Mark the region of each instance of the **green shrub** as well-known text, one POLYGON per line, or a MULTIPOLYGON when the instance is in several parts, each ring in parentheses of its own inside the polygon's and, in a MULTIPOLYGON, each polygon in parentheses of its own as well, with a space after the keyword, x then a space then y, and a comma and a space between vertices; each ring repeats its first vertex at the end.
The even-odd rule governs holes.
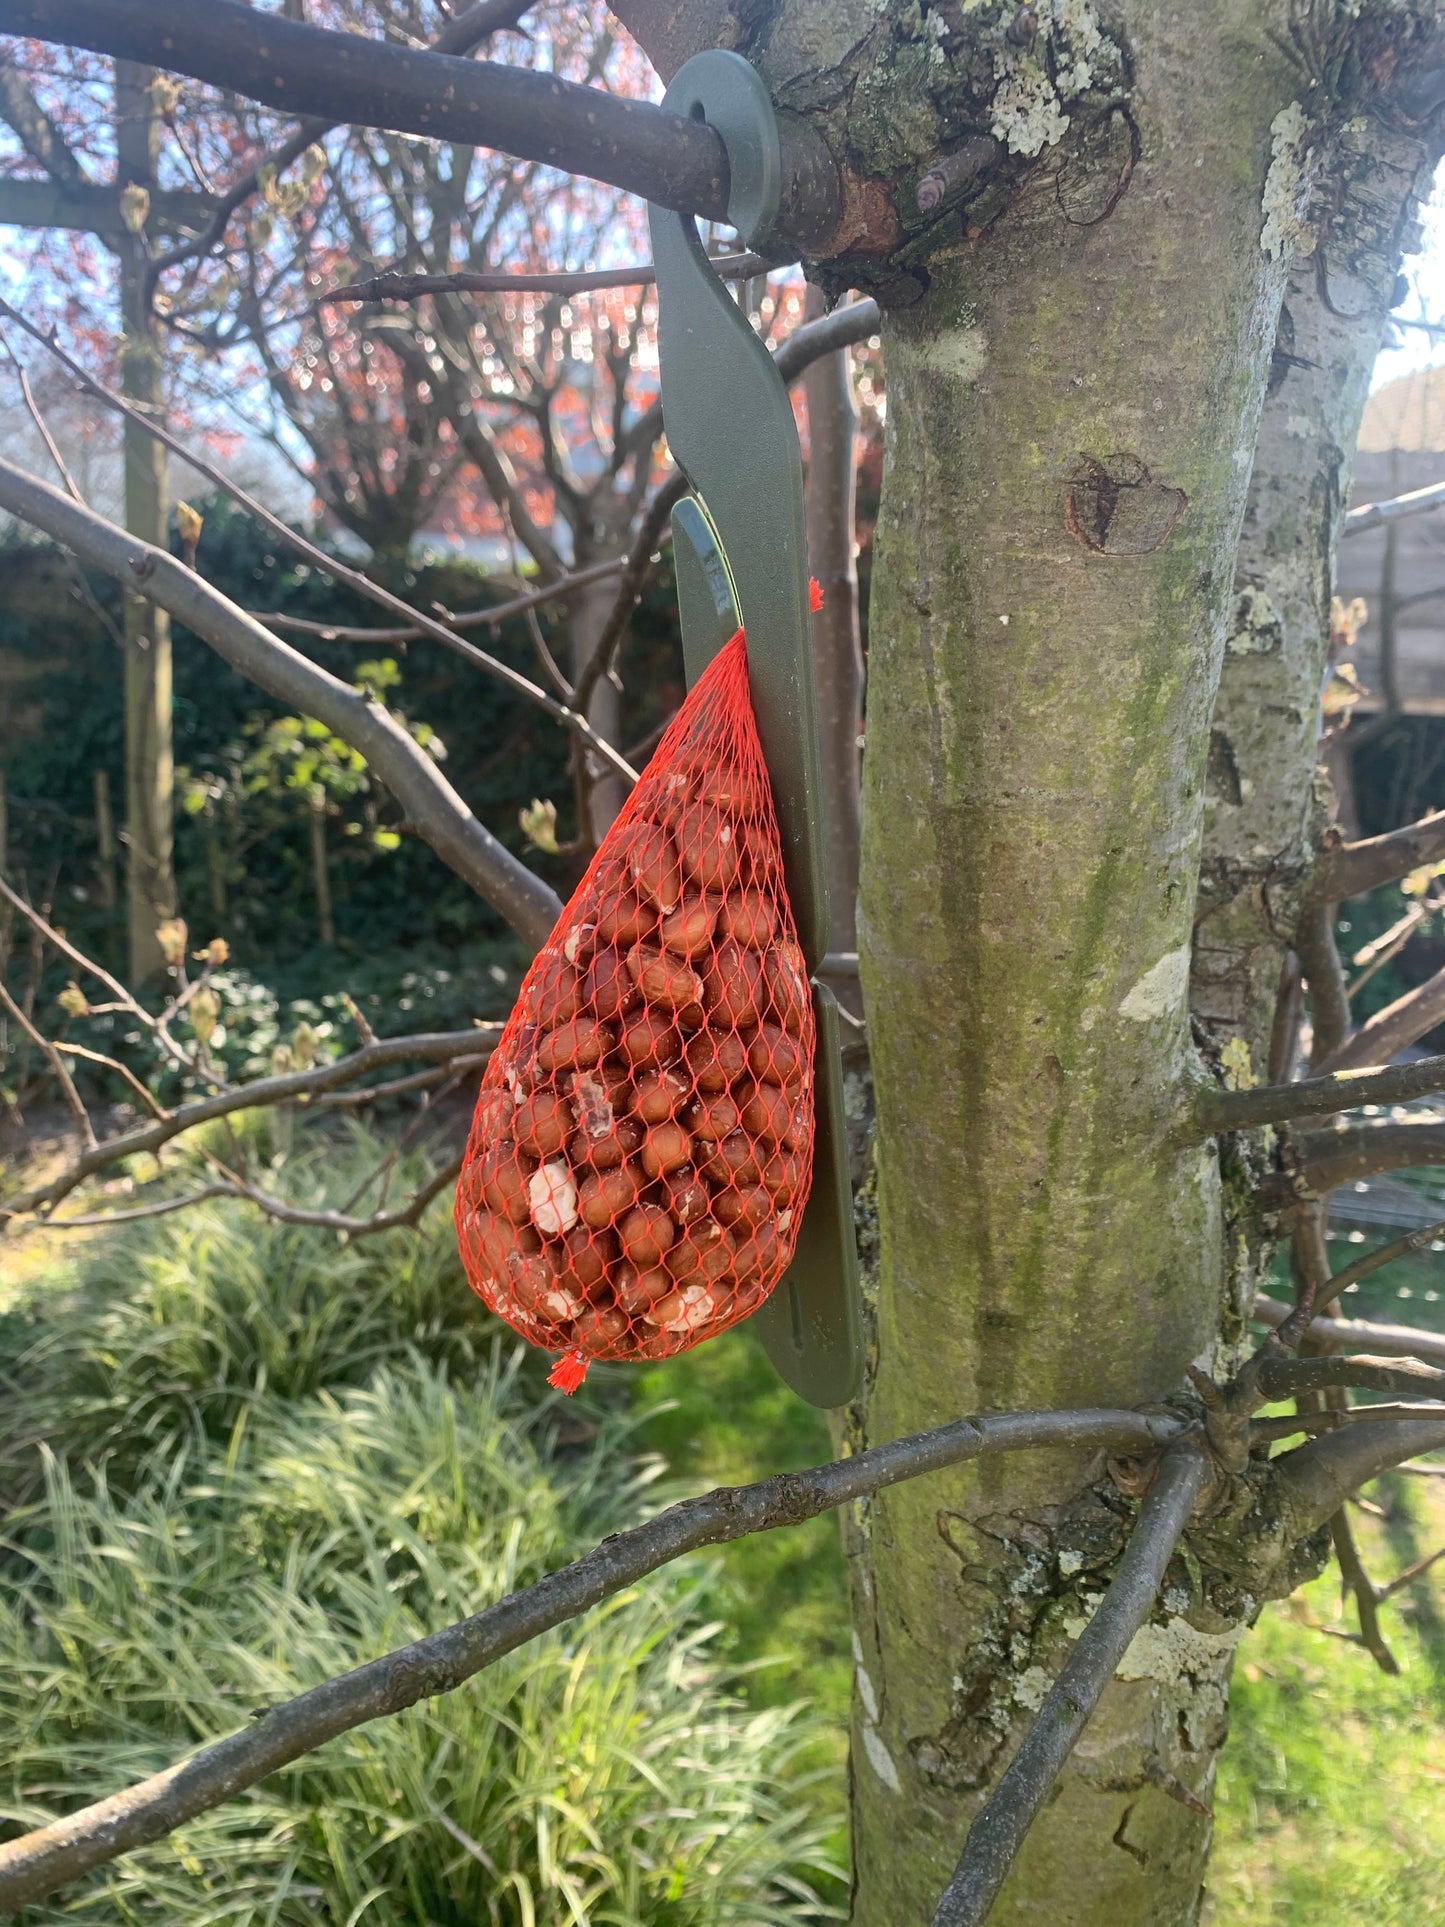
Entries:
MULTIPOLYGON (((77 1462, 108 1460, 110 1481, 123 1486, 141 1454, 193 1434, 214 1439, 228 1436, 242 1408, 268 1396, 294 1400, 324 1388, 358 1384, 379 1364, 412 1345, 429 1358, 465 1367, 491 1328, 462 1276, 444 1195, 432 1204, 421 1237, 402 1228, 343 1246, 333 1231, 273 1222, 245 1201, 214 1200, 166 1217, 118 1227, 79 1249, 72 1281, 57 1292, 43 1280, 12 1310, 0 1339, 0 1498, 19 1496, 38 1465, 28 1445, 43 1440, 57 1456, 77 1462)), ((360 1127, 331 1131, 290 1159, 272 1147, 289 1120, 261 1113, 236 1127, 275 1165, 266 1187, 307 1208, 340 1208, 385 1153, 380 1139, 360 1127)), ((403 1197, 433 1169, 422 1154, 402 1156, 392 1174, 392 1196, 403 1197)), ((193 1154, 181 1147, 169 1154, 178 1191, 208 1175, 193 1154)), ((233 1153, 224 1126, 217 1126, 217 1151, 233 1153)))
MULTIPOLYGON (((274 1702, 489 1604, 556 1567, 655 1505, 659 1462, 639 1457, 624 1417, 600 1404, 561 1406, 532 1363, 465 1290, 439 1199, 429 1241, 398 1233, 345 1248, 327 1231, 273 1225, 243 1205, 210 1206, 103 1235, 78 1254, 65 1290, 31 1286, 0 1326, 1 1460, 16 1504, 0 1537, 0 1838, 145 1776, 274 1702)), ((705 1617, 710 1569, 677 1566, 512 1655, 457 1692, 339 1738, 235 1801, 20 1916, 26 1927, 63 1921, 241 1927, 565 1927, 737 1927, 821 1919, 838 1880, 803 1762, 818 1755, 818 1722, 792 1708, 750 1709, 705 1617)), ((276 1188, 338 1206, 377 1147, 358 1131, 282 1168, 276 1188)))

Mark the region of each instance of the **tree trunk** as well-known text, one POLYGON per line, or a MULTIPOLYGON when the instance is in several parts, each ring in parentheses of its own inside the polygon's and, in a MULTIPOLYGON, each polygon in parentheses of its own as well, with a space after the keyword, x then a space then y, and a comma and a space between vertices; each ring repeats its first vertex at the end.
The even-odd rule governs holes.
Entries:
MULTIPOLYGON (((128 929, 130 981, 138 985, 161 970, 163 959, 154 931, 176 911, 173 851, 172 669, 170 627, 166 613, 139 595, 124 597, 125 667, 124 675, 128 929)), ((122 388, 128 400, 160 419, 165 409, 161 340, 145 294, 145 250, 140 234, 124 237, 119 252, 122 319, 122 388)), ((149 192, 155 185, 157 123, 150 91, 154 69, 117 60, 115 82, 118 181, 149 192)), ((125 521, 131 534, 164 549, 169 541, 165 451, 139 428, 127 421, 123 441, 125 521)))
MULTIPOLYGON (((1118 137, 1096 143, 1105 158, 1022 193, 971 246, 933 257, 928 292, 886 325, 887 439, 874 580, 859 937, 877 1101, 881 1260, 867 1434, 880 1440, 973 1409, 1136 1402, 1164 1396, 1215 1349, 1223 1262, 1216 1156, 1172 1143, 1168 1127, 1192 1073, 1186 997, 1208 734, 1242 510, 1304 168, 1289 71, 1250 0, 1167 17, 1142 0, 1126 8, 1133 174, 1118 163, 1118 137)), ((864 1927, 929 1920, 973 1814, 1002 1769, 1118 1541, 1118 1520, 1103 1499, 1061 1504, 1103 1468, 1058 1457, 1011 1461, 894 1490, 874 1501, 855 1538, 854 1919, 864 1927)), ((1201 1814, 1157 1789, 1174 1781, 1208 1804, 1236 1630, 1202 1631, 1184 1621, 1187 1592, 1121 1670, 1004 1891, 996 1921, 1171 1923, 1195 1918, 1209 1829, 1201 1814)))
MULTIPOLYGON (((830 949, 847 952, 856 949, 856 910, 860 824, 860 760, 858 742, 862 719, 863 666, 858 621, 858 597, 855 555, 856 425, 848 351, 843 349, 817 359, 804 376, 808 423, 807 516, 810 571, 823 591, 822 607, 812 616, 824 792, 830 806, 826 829, 831 916, 830 949)), ((804 318, 817 320, 825 310, 821 292, 810 288, 804 318)))

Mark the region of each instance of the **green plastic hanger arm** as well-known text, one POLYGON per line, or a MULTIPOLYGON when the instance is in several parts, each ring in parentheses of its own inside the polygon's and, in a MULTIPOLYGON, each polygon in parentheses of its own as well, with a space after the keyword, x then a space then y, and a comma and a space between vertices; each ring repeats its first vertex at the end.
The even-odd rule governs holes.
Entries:
MULTIPOLYGON (((769 354, 710 266, 692 219, 652 205, 649 216, 658 293, 662 397, 669 447, 700 500, 681 503, 672 515, 687 680, 692 684, 740 624, 746 629, 750 686, 778 817, 787 885, 808 969, 815 972, 826 950, 829 926, 823 787, 818 743, 801 458, 790 399, 769 354)), ((861 1383, 862 1341, 837 1006, 831 992, 813 978, 816 1026, 814 1178, 792 1265, 755 1322, 783 1379, 809 1401, 828 1408, 848 1401, 861 1383)), ((766 90, 752 67, 737 54, 709 50, 684 63, 666 93, 665 106, 712 124, 724 140, 730 160, 730 215, 746 243, 757 243, 775 216, 781 171, 775 120, 766 90)))

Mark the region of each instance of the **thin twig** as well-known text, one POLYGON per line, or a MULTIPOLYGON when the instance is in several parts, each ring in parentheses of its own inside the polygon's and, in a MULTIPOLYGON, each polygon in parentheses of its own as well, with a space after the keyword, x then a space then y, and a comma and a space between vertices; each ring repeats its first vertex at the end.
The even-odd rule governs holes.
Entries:
POLYGON ((12 996, 4 984, 0 982, 0 1003, 44 1056, 60 1086, 63 1098, 74 1119, 88 1150, 93 1150, 97 1143, 93 1123, 61 1056, 50 1039, 43 1034, 12 996))
POLYGON ((614 1535, 574 1563, 471 1617, 268 1709, 243 1729, 136 1785, 0 1846, 0 1911, 12 1910, 48 1895, 85 1872, 162 1837, 338 1735, 457 1687, 519 1646, 601 1602, 690 1551, 807 1520, 884 1487, 987 1454, 1043 1447, 1106 1448, 1148 1456, 1179 1434, 1179 1421, 1134 1411, 1094 1411, 976 1415, 814 1468, 682 1501, 635 1528, 614 1535))
MULTIPOLYGON (((1364 1356, 1331 1356, 1299 1359, 1267 1353, 1258 1366, 1255 1382, 1262 1399, 1270 1401, 1299 1396, 1329 1388, 1349 1388, 1382 1392, 1413 1392, 1427 1397, 1435 1387, 1445 1395, 1445 1371, 1415 1359, 1394 1360, 1364 1356)), ((1374 1412, 1379 1408, 1361 1408, 1374 1412)))
MULTIPOLYGON (((361 282, 344 285, 319 296, 317 306, 345 302, 414 301, 430 295, 466 293, 490 294, 507 292, 573 295, 598 289, 654 285, 656 277, 654 265, 648 261, 612 269, 526 273, 460 271, 443 275, 410 274, 389 270, 361 282)), ((792 263, 773 263, 752 252, 712 259, 710 264, 721 280, 745 280, 770 272, 785 271, 792 263)))
POLYGON ((1211 1136, 1223 1131, 1241 1131, 1313 1116, 1324 1116, 1370 1104, 1400 1103, 1445 1091, 1445 1055, 1436 1055, 1410 1063, 1308 1078, 1295 1083, 1232 1091, 1216 1087, 1206 1090, 1194 1100, 1188 1128, 1190 1135, 1211 1136))
POLYGON ((0 330, 0 346, 16 371, 27 410, 68 493, 78 502, 84 499, 35 399, 24 364, 16 357, 5 335, 0 330))
POLYGON ((1364 504, 1349 511, 1345 517, 1342 532, 1346 536, 1362 534, 1387 524, 1445 507, 1445 483, 1431 485, 1375 504, 1364 504))
POLYGON ((1435 1552, 1417 1561, 1387 1584, 1375 1588, 1375 1595, 1378 1603, 1384 1603, 1406 1587, 1422 1577, 1445 1555, 1445 1546, 1435 1552))
POLYGON ((166 1116, 97 1143, 58 1173, 0 1202, 0 1219, 10 1218, 58 1203, 95 1171, 124 1157, 155 1150, 192 1127, 236 1112, 305 1099, 355 1082, 370 1071, 408 1060, 476 1059, 488 1054, 486 1034, 474 1028, 459 1032, 428 1033, 378 1040, 332 1062, 262 1079, 182 1105, 166 1116))
MULTIPOLYGON (((623 572, 627 559, 616 557, 563 576, 551 584, 487 608, 447 613, 448 626, 455 629, 489 626, 494 630, 512 617, 534 609, 592 583, 623 572)), ((314 635, 324 641, 361 643, 369 646, 406 642, 421 638, 426 632, 419 627, 374 628, 326 623, 276 612, 250 612, 270 627, 314 635)))
POLYGON ((1207 1459, 1197 1445, 1181 1441, 1164 1454, 1110 1588, 1047 1695, 1006 1772, 970 1827, 959 1863, 934 1915, 933 1927, 982 1927, 1026 1835, 1137 1631, 1148 1617, 1177 1544, 1209 1476, 1207 1459))
POLYGON ((1332 903, 1355 897, 1445 857, 1445 811, 1438 811, 1413 824, 1370 838, 1328 847, 1316 860, 1307 886, 1310 900, 1321 903, 1332 903))
POLYGON ((140 1078, 124 1063, 105 1054, 66 1040, 54 1039, 56 1050, 110 1070, 123 1080, 155 1118, 164 1119, 170 1115, 140 1078))
POLYGON ((1331 1534, 1341 1575, 1342 1591, 1354 1598, 1360 1625, 1360 1642, 1371 1654, 1382 1671, 1396 1677, 1401 1669, 1386 1641, 1379 1622, 1378 1609, 1380 1594, 1366 1572, 1355 1544, 1347 1512, 1342 1508, 1331 1521, 1331 1534))

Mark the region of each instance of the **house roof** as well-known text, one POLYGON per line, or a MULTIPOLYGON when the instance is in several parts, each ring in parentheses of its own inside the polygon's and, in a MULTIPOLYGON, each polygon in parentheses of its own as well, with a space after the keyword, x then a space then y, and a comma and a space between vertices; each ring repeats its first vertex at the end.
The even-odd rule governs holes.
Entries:
POLYGON ((1387 384, 1369 397, 1362 415, 1358 444, 1359 451, 1371 453, 1445 451, 1445 366, 1417 370, 1387 384))

